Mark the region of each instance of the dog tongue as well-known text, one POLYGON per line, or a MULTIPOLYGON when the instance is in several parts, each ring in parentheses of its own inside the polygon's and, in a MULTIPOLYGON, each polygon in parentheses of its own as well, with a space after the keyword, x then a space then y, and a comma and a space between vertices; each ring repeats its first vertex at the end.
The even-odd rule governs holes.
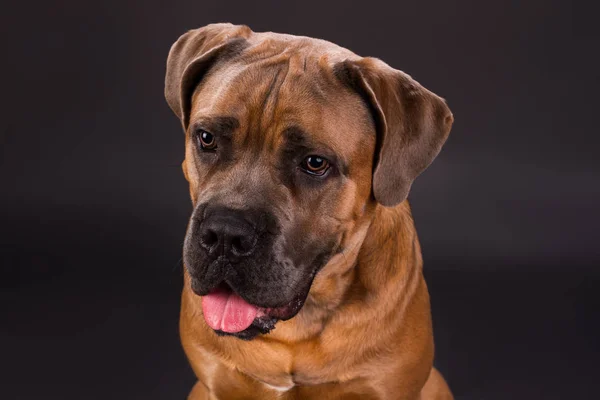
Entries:
POLYGON ((230 333, 234 333, 242 331, 249 327, 257 315, 258 307, 248 303, 230 289, 221 287, 202 297, 202 304, 204 317, 207 323, 212 329, 230 333))

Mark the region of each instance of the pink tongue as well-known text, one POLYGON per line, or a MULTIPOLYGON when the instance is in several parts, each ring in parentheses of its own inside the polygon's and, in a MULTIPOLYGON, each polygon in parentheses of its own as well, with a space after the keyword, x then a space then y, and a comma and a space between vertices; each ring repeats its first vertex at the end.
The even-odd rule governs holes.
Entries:
POLYGON ((227 288, 218 288, 202 298, 203 314, 208 325, 215 330, 219 330, 230 333, 240 332, 249 327, 257 315, 258 307, 248 303, 235 293, 227 288))

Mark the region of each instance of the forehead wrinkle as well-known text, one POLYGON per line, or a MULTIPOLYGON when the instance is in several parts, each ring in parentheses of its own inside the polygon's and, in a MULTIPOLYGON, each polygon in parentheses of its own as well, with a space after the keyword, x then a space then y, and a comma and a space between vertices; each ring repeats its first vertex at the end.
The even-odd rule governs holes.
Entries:
POLYGON ((288 61, 279 54, 278 57, 271 57, 245 64, 231 81, 228 87, 229 98, 235 96, 237 103, 242 104, 244 110, 242 136, 239 143, 244 146, 254 143, 259 143, 265 136, 273 120, 281 86, 289 69, 288 61))
POLYGON ((291 49, 286 52, 279 52, 251 62, 242 59, 226 69, 224 76, 209 76, 210 85, 208 91, 202 90, 202 101, 196 101, 197 110, 201 109, 203 114, 236 116, 241 124, 234 137, 234 141, 247 151, 272 153, 283 144, 282 131, 292 125, 303 127, 313 138, 325 143, 345 161, 347 157, 351 158, 356 143, 347 136, 347 130, 370 134, 370 121, 359 96, 348 92, 337 81, 330 70, 319 68, 319 63, 323 63, 322 55, 312 51, 298 51, 291 49))
POLYGON ((202 82, 196 87, 192 96, 192 109, 190 115, 190 122, 202 115, 222 114, 233 115, 232 110, 228 109, 224 110, 219 106, 223 99, 227 97, 228 90, 235 82, 240 73, 243 69, 238 65, 234 64, 225 69, 219 74, 211 74, 202 82))
POLYGON ((265 95, 261 106, 259 110, 258 109, 259 117, 257 128, 263 132, 267 131, 269 125, 271 125, 274 118, 280 89, 289 71, 289 63, 286 63, 287 67, 284 72, 282 65, 279 67, 265 95), (266 117, 267 126, 263 126, 263 117, 266 117), (283 77, 279 79, 282 74, 283 72, 283 77))
POLYGON ((197 121, 206 116, 230 116, 236 118, 240 124, 232 138, 241 145, 246 146, 248 141, 258 141, 263 134, 258 128, 262 114, 262 109, 269 98, 268 94, 272 91, 281 70, 276 64, 271 63, 260 66, 237 63, 226 70, 222 76, 210 76, 201 88, 197 88, 193 101, 193 119, 197 121))
POLYGON ((276 145, 279 128, 282 122, 282 116, 278 109, 281 88, 283 87, 290 70, 289 59, 282 57, 279 53, 279 57, 266 59, 249 68, 248 74, 243 81, 246 87, 257 87, 259 82, 264 82, 268 80, 268 85, 261 85, 261 89, 255 91, 247 101, 246 140, 241 144, 245 146, 251 144, 258 151, 265 150, 272 151, 276 145))
POLYGON ((308 114, 302 111, 302 104, 309 100, 309 106, 316 102, 322 106, 326 100, 325 87, 319 80, 323 79, 319 74, 312 76, 306 73, 307 66, 316 62, 318 58, 313 54, 293 48, 288 48, 258 59, 254 59, 246 64, 253 72, 245 83, 256 86, 252 79, 259 80, 265 79, 265 70, 269 71, 266 75, 270 76, 274 75, 267 90, 260 95, 262 99, 256 96, 251 106, 254 110, 249 110, 251 120, 249 124, 255 132, 247 132, 257 137, 254 141, 263 139, 263 144, 269 151, 273 151, 280 141, 281 128, 289 124, 286 117, 292 114, 293 120, 300 116, 315 118, 315 112, 308 114), (280 95, 282 91, 286 93, 286 97, 289 101, 280 107, 280 95))

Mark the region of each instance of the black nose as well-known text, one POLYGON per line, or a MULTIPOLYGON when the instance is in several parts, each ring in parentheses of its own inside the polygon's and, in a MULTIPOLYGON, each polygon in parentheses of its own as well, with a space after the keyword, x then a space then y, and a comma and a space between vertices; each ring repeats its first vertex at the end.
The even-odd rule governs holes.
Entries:
POLYGON ((257 243, 257 234, 253 226, 247 221, 243 217, 240 213, 230 211, 214 213, 208 216, 202 221, 200 229, 200 244, 213 257, 223 256, 232 257, 243 257, 251 255, 257 243))

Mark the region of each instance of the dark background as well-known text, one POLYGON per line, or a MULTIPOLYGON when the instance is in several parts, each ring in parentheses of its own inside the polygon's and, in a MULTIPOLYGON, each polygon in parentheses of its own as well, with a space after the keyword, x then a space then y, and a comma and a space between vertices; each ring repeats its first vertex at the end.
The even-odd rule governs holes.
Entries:
POLYGON ((449 102, 456 121, 448 143, 432 167, 418 179, 410 197, 424 252, 426 276, 431 292, 437 348, 436 365, 445 374, 458 399, 598 399, 600 334, 600 248, 597 229, 600 203, 598 144, 599 35, 596 10, 582 3, 547 1, 414 1, 364 2, 138 1, 77 1, 21 1, 1 5, 0 212, 0 397, 4 399, 183 399, 195 380, 178 342, 177 324, 181 275, 180 255, 190 204, 180 167, 184 148, 181 126, 163 99, 164 68, 169 47, 184 31, 213 22, 245 23, 257 31, 274 31, 325 38, 361 54, 375 56, 408 73, 449 102))

